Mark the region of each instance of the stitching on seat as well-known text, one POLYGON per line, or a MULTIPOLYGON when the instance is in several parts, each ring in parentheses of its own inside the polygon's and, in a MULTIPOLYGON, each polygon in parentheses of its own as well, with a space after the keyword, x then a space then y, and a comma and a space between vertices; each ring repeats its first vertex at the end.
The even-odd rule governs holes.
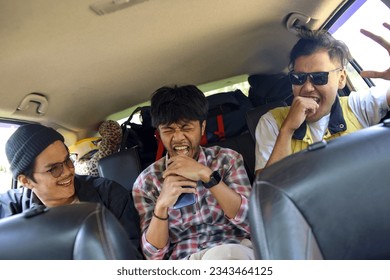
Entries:
POLYGON ((103 214, 108 210, 104 207, 99 206, 101 205, 97 205, 97 210, 100 208, 103 210, 101 211, 95 211, 99 214, 97 215, 96 215, 99 233, 100 234, 98 235, 103 237, 103 247, 107 252, 110 257, 110 259, 116 259, 115 252, 112 246, 111 242, 109 242, 107 234, 105 230, 106 225, 107 227, 107 222, 105 218, 107 216, 103 214), (101 215, 100 217, 99 219, 99 215, 101 215))

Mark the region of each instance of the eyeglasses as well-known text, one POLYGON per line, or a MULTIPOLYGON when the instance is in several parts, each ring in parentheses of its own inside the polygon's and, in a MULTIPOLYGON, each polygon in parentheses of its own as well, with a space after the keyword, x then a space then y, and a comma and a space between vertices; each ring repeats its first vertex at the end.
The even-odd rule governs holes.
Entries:
POLYGON ((74 168, 74 164, 70 157, 68 156, 66 160, 60 163, 57 163, 50 168, 49 170, 42 172, 33 172, 36 173, 44 173, 49 172, 55 178, 56 178, 60 177, 63 172, 65 163, 68 168, 74 168))
POLYGON ((328 82, 328 76, 330 72, 333 72, 342 70, 344 68, 336 68, 338 69, 331 70, 327 72, 314 72, 310 73, 300 72, 292 72, 294 71, 289 72, 289 78, 292 84, 295 85, 302 85, 306 82, 308 75, 314 85, 326 85, 328 82))

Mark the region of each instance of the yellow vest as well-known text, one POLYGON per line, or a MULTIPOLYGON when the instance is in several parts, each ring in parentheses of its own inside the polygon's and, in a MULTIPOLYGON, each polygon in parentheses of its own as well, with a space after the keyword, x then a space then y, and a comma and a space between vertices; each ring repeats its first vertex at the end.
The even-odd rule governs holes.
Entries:
MULTIPOLYGON (((355 115, 350 108, 348 104, 348 96, 336 98, 335 102, 332 107, 328 127, 323 138, 324 140, 328 140, 351 133, 352 132, 362 129, 363 127, 358 120, 355 115)), ((311 133, 309 128, 305 121, 295 132, 292 138, 292 142, 291 146, 292 150, 292 154, 302 150, 307 148, 313 141, 311 133)), ((281 127, 288 114, 290 107, 280 107, 274 109, 270 111, 275 119, 279 129, 279 131, 281 127)))

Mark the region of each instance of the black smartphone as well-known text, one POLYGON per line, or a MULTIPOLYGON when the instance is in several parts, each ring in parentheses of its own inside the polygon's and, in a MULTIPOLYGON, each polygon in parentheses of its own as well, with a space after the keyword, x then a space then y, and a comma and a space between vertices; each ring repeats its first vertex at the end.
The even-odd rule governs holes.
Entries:
MULTIPOLYGON (((194 204, 196 202, 196 198, 194 193, 182 193, 178 198, 174 205, 173 204, 173 209, 177 209, 190 205, 194 204)), ((185 186, 182 188, 190 188, 192 187, 185 186)))

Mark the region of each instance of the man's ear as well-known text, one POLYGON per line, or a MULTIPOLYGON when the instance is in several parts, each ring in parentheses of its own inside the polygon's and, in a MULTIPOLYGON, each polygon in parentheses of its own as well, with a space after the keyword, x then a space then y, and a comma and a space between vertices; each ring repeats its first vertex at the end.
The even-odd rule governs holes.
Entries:
POLYGON ((201 135, 203 136, 205 132, 206 124, 206 120, 204 120, 201 125, 201 129, 202 133, 201 135))
POLYGON ((347 78, 347 74, 345 69, 342 69, 340 75, 339 79, 339 83, 338 87, 339 89, 343 89, 345 87, 347 78))
POLYGON ((19 175, 17 179, 18 179, 18 181, 21 185, 30 189, 33 189, 33 185, 32 184, 31 179, 30 179, 26 176, 22 174, 20 175, 19 175))

